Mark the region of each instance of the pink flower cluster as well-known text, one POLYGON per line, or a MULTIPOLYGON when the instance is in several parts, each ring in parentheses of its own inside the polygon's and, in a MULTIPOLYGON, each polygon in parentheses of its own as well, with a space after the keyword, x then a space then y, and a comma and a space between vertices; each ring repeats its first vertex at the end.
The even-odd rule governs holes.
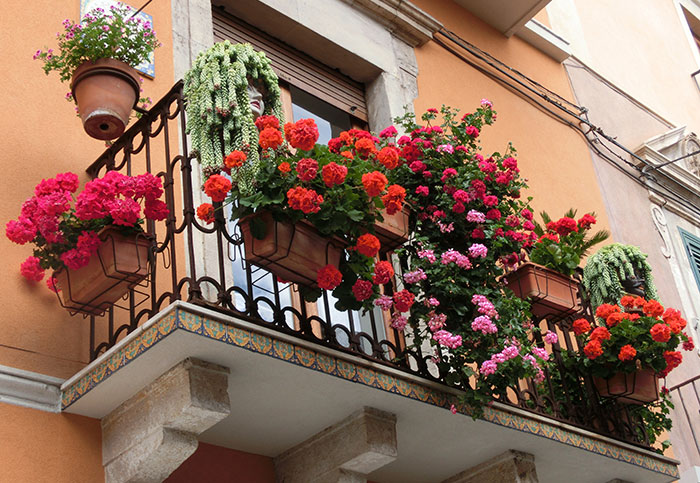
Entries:
POLYGON ((461 336, 452 334, 451 332, 444 330, 439 330, 433 334, 433 340, 446 347, 453 349, 460 347, 462 344, 462 340, 461 336))
POLYGON ((488 299, 488 298, 482 295, 476 294, 472 297, 472 303, 477 305, 478 312, 491 318, 497 320, 499 319, 499 315, 494 306, 488 299))
POLYGON ((467 214, 466 218, 468 222, 482 223, 486 220, 486 216, 481 212, 471 209, 467 214))
POLYGON ((418 257, 427 259, 431 264, 436 262, 436 258, 432 249, 427 249, 423 250, 419 250, 417 254, 419 256, 418 257))
POLYGON ((485 258, 488 254, 488 249, 485 245, 476 243, 469 246, 469 256, 472 258, 485 258))
POLYGON ((479 331, 484 334, 493 334, 498 332, 498 329, 489 316, 485 315, 482 315, 477 317, 472 321, 471 326, 472 330, 479 331))
POLYGON ((417 270, 410 272, 405 273, 403 277, 405 282, 411 284, 417 283, 422 280, 426 280, 427 276, 422 269, 418 268, 417 270))
POLYGON ((472 267, 471 262, 468 257, 453 249, 449 249, 441 255, 441 262, 444 266, 450 263, 454 263, 461 268, 465 269, 469 269, 472 267))
POLYGON ((427 323, 428 326, 431 331, 434 332, 444 327, 446 320, 447 316, 444 314, 437 313, 434 311, 430 311, 430 317, 427 323))
POLYGON ((517 344, 513 344, 505 347, 499 353, 493 354, 489 360, 483 362, 480 368, 480 372, 483 376, 487 376, 493 374, 497 371, 498 365, 507 362, 507 361, 515 358, 520 355, 520 350, 517 344))

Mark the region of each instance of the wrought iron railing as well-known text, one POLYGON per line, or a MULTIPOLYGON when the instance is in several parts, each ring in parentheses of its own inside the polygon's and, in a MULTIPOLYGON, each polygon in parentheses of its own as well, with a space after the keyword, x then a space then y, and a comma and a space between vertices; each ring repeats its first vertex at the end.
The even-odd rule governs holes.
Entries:
MULTIPOLYGON (((386 324, 380 311, 366 314, 334 311, 332 297, 325 292, 315 306, 304 303, 293 285, 282 283, 265 271, 245 263, 242 254, 242 238, 236 222, 228 221, 224 210, 218 210, 213 225, 202 224, 195 216, 200 182, 197 163, 188 151, 182 85, 180 81, 89 167, 88 172, 93 177, 100 176, 107 170, 117 170, 132 175, 149 172, 162 179, 170 215, 164 222, 147 221, 146 231, 156 239, 156 247, 149 260, 152 269, 148 286, 137 288, 101 317, 90 316, 90 356, 92 361, 173 301, 184 300, 329 347, 354 354, 430 380, 444 383, 446 374, 440 372, 432 360, 434 354, 405 344, 404 337, 386 324)), ((522 381, 498 401, 644 447, 649 443, 643 423, 633 420, 625 406, 599 399, 592 383, 565 360, 566 351, 577 350, 576 340, 571 331, 571 321, 584 314, 592 320, 589 308, 563 319, 535 321, 542 327, 557 332, 560 341, 552 346, 555 370, 548 371, 546 381, 539 385, 530 380, 522 381)), ((537 343, 544 348, 544 343, 538 335, 537 343)))
MULTIPOLYGON (((694 452, 692 444, 688 444, 688 449, 689 453, 683 463, 700 466, 700 374, 690 379, 679 384, 669 388, 669 393, 674 404, 675 413, 674 424, 681 433, 690 433, 694 447, 694 452)), ((686 441, 690 442, 690 438, 686 438, 686 441)))

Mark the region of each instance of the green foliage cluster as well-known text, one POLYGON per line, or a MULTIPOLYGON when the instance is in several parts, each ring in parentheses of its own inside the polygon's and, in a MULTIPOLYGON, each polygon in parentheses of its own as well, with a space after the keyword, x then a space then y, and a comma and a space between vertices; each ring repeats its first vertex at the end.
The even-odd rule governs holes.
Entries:
POLYGON ((624 294, 624 290, 621 281, 640 276, 644 281, 644 295, 646 299, 657 299, 658 297, 653 281, 651 267, 646 260, 647 256, 637 246, 615 243, 602 248, 588 258, 583 274, 583 286, 590 299, 591 305, 595 308, 604 303, 617 304, 624 294))
POLYGON ((239 184, 242 193, 251 194, 254 180, 260 168, 260 159, 258 151, 258 133, 250 107, 250 101, 247 88, 252 81, 263 94, 265 107, 264 114, 272 114, 283 122, 281 95, 277 77, 272 68, 269 60, 264 53, 255 51, 250 44, 231 44, 228 40, 216 44, 204 52, 200 53, 185 76, 184 94, 187 100, 187 132, 191 137, 191 147, 205 171, 205 178, 209 169, 218 172, 225 156, 234 150, 247 151, 248 161, 244 167, 235 171, 233 181, 239 184))

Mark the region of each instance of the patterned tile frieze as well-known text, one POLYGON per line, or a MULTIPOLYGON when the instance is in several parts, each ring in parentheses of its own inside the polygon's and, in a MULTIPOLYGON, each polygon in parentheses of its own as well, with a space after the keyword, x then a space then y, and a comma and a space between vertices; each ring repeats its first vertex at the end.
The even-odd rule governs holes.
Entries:
MULTIPOLYGON (((454 405, 458 412, 468 416, 469 410, 455 395, 348 361, 287 342, 250 330, 234 326, 178 308, 175 308, 138 336, 96 366, 62 393, 62 406, 65 410, 98 385, 102 383, 118 370, 130 363, 170 334, 180 330, 268 356, 360 384, 403 396, 449 410, 454 405)), ((542 437, 642 467, 675 478, 679 476, 677 466, 641 453, 571 431, 557 426, 488 406, 482 419, 495 424, 542 437)))

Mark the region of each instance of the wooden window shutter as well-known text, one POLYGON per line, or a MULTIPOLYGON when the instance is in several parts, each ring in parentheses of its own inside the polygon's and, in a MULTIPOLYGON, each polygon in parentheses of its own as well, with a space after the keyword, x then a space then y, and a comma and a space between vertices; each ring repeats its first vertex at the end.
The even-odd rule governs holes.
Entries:
POLYGON ((291 47, 218 8, 212 10, 215 41, 229 40, 234 43, 249 43, 257 49, 265 52, 279 78, 360 119, 367 121, 367 111, 363 85, 334 70, 320 64, 305 54, 291 47))
POLYGON ((680 228, 679 228, 681 235, 689 260, 690 265, 695 277, 699 290, 700 288, 700 238, 699 238, 680 228))

